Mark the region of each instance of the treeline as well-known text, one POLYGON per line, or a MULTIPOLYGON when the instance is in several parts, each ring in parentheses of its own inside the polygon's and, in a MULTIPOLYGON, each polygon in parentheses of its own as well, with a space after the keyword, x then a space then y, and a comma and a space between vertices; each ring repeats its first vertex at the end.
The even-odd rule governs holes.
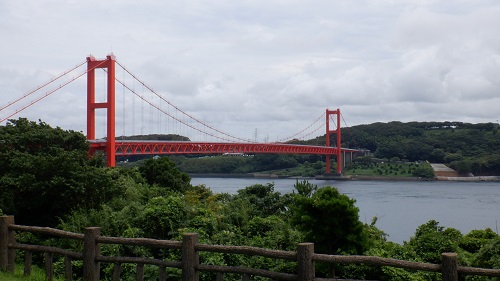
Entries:
MULTIPOLYGON (((360 149, 368 149, 375 158, 393 162, 418 162, 445 163, 463 175, 471 173, 477 176, 492 175, 500 175, 500 137, 498 125, 492 123, 474 124, 459 122, 397 122, 379 123, 342 128, 342 147, 360 149)), ((182 156, 171 158, 177 163, 181 170, 190 173, 249 173, 281 169, 294 168, 305 164, 306 171, 301 175, 306 176, 313 176, 323 173, 324 157, 319 155, 270 155, 262 154, 251 157, 186 157, 182 156), (318 169, 310 169, 318 162, 318 169)), ((289 143, 316 145, 325 145, 325 135, 306 141, 293 140, 289 143)), ((332 136, 331 145, 335 147, 336 137, 332 136)))
MULTIPOLYGON (((215 173, 216 174, 243 174, 265 172, 276 170, 290 169, 291 171, 286 174, 289 176, 316 176, 325 172, 324 156, 320 155, 300 155, 278 154, 257 154, 253 155, 174 155, 168 156, 177 166, 180 170, 186 173, 193 174, 215 173)), ((145 159, 151 158, 150 154, 130 157, 120 156, 118 165, 122 167, 132 167, 141 165, 145 159)))
MULTIPOLYGON (((499 127, 493 123, 474 124, 459 122, 392 122, 384 123, 379 122, 371 124, 342 128, 342 146, 350 148, 362 148, 370 150, 376 158, 388 159, 414 162, 415 161, 428 161, 434 163, 443 163, 448 164, 460 173, 464 174, 471 173, 475 175, 500 175, 500 140, 499 127)), ((312 140, 300 142, 306 144, 325 144, 325 137, 323 136, 312 140)), ((331 144, 335 143, 334 137, 331 144)))
MULTIPOLYGON (((85 227, 100 226, 104 236, 145 237, 161 239, 180 239, 183 232, 198 232, 202 243, 230 245, 245 245, 294 251, 297 243, 306 241, 315 242, 316 251, 329 254, 356 254, 380 256, 412 261, 439 263, 443 252, 458 252, 460 265, 500 268, 500 236, 490 229, 472 231, 465 235, 452 228, 446 228, 433 221, 421 225, 410 239, 402 245, 386 241, 388 236, 376 227, 376 217, 369 223, 360 221, 355 201, 332 187, 319 188, 307 182, 296 182, 294 193, 282 194, 274 191, 273 184, 249 186, 232 194, 215 194, 206 186, 192 186, 188 175, 182 172, 166 157, 146 160, 142 166, 131 168, 105 168, 101 157, 89 159, 87 155, 88 145, 80 133, 53 128, 42 122, 38 123, 19 118, 0 128, 0 214, 14 215, 17 224, 48 226, 74 232, 83 232, 85 227)), ((388 280, 439 280, 439 273, 418 272, 386 267, 373 267, 362 265, 337 265, 330 267, 317 264, 318 276, 335 276, 343 278, 388 280)), ((270 260, 260 257, 238 256, 220 253, 203 253, 200 258, 206 263, 239 266, 248 266, 284 272, 295 272, 294 262, 270 260)), ((178 259, 180 252, 129 246, 102 246, 102 254, 178 259)), ((28 241, 67 248, 77 248, 82 246, 65 241, 55 241, 31 235, 18 235, 17 242, 28 241)), ((134 278, 134 265, 123 265, 122 276, 127 280, 134 278)), ((101 277, 108 280, 112 274, 112 265, 102 264, 101 277)), ((154 280, 155 269, 145 267, 146 280, 154 280)), ((179 280, 178 271, 169 268, 169 280, 179 280)), ((63 272, 62 261, 56 260, 56 271, 63 272)), ((207 274, 202 276, 202 280, 214 280, 214 276, 207 274)), ((227 280, 236 280, 242 277, 227 276, 227 280)), ((75 263, 75 274, 79 274, 79 264, 75 263)), ((41 263, 41 257, 34 254, 34 259, 41 263)), ((476 277, 465 280, 489 280, 476 277)))
MULTIPOLYGON (((379 122, 375 123, 342 128, 342 147, 369 150, 375 158, 390 160, 394 162, 411 162, 428 161, 432 163, 445 163, 463 175, 471 173, 477 176, 500 175, 500 137, 498 125, 493 123, 483 123, 475 124, 460 122, 409 122, 405 123, 395 121, 386 123, 379 122)), ((316 155, 255 155, 255 158, 239 159, 200 159, 196 157, 182 157, 172 158, 183 171, 190 173, 248 173, 297 167, 305 163, 307 167, 319 161, 324 161, 324 157, 316 155)), ((294 140, 289 143, 316 145, 325 145, 325 135, 306 141, 294 140)), ((172 135, 154 135, 150 136, 138 136, 142 139, 188 140, 180 136, 172 135)), ((308 169, 304 176, 321 174, 321 170, 308 169)), ((128 156, 129 161, 134 161, 146 158, 148 156, 128 156)), ((336 146, 335 136, 332 135, 331 145, 336 146)), ((119 160, 125 160, 124 156, 119 160)))
MULTIPOLYGON (((300 164, 307 163, 315 163, 322 160, 322 156, 316 155, 296 155, 274 154, 255 154, 257 155, 241 156, 218 156, 190 157, 180 156, 170 157, 178 166, 180 170, 189 173, 250 173, 273 170, 280 169, 292 168, 296 167, 300 164)), ((323 168, 324 164, 321 162, 319 165, 319 169, 323 168)), ((314 175, 321 174, 314 171, 314 175)))

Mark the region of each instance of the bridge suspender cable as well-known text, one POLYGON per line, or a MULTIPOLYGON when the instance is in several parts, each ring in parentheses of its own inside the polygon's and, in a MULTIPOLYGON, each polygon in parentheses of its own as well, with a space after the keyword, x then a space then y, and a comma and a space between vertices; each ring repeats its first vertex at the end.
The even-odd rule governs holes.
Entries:
POLYGON ((42 85, 27 93, 21 97, 15 100, 0 108, 0 112, 1 111, 7 108, 20 101, 29 96, 48 85, 54 82, 60 78, 66 75, 71 72, 80 67, 86 63, 86 61, 82 63, 69 70, 64 72, 58 76, 52 79, 48 82, 42 85))
POLYGON ((354 147, 359 148, 358 144, 357 144, 355 139, 353 135, 344 118, 343 119, 343 115, 341 115, 342 120, 344 123, 345 127, 344 127, 349 134, 349 135, 353 141, 354 143, 354 147))
MULTIPOLYGON (((29 103, 28 105, 24 106, 20 109, 15 111, 15 112, 4 118, 0 119, 0 123, 1 123, 8 119, 24 110, 43 99, 66 86, 72 82, 76 80, 87 73, 89 71, 93 69, 89 69, 80 74, 79 75, 60 85, 55 89, 46 93, 42 96, 29 103)), ((52 80, 51 82, 45 84, 44 86, 49 84, 56 80, 52 80)), ((70 71, 71 72, 72 71, 77 68, 74 68, 74 69, 70 71)), ((68 72, 65 74, 61 76, 65 75, 70 72, 68 72)))
MULTIPOLYGON (((316 120, 307 127, 295 134, 291 136, 277 141, 278 142, 286 142, 292 140, 303 133, 304 132, 309 129, 320 120, 325 117, 325 113, 321 114, 316 120)), ((300 136, 302 137, 306 137, 312 134, 317 131, 321 128, 324 127, 325 123, 323 122, 320 126, 309 133, 305 135, 300 136)))
MULTIPOLYGON (((160 106, 156 105, 149 101, 143 96, 139 94, 124 83, 115 77, 116 81, 123 86, 122 90, 128 89, 130 91, 136 96, 156 109, 176 121, 203 134, 225 141, 234 141, 234 140, 252 143, 251 140, 236 137, 212 127, 182 110, 168 101, 139 79, 121 64, 117 61, 115 61, 123 70, 134 78, 134 81, 138 81, 141 85, 149 90, 153 94, 160 98, 160 103, 163 101, 176 110, 197 123, 219 134, 217 135, 196 127, 184 121, 179 117, 163 110, 160 106), (222 138, 220 135, 226 136, 222 138)), ((60 85, 55 89, 46 93, 40 97, 26 105, 4 118, 0 119, 0 123, 8 119, 50 95, 91 71, 101 66, 103 62, 87 70, 66 82, 60 85)), ((86 63, 86 61, 64 72, 46 83, 40 86, 17 99, 0 108, 0 112, 13 105, 63 77, 77 69, 86 63)), ((306 134, 302 134, 312 128, 325 115, 323 114, 308 126, 299 132, 287 138, 277 141, 278 142, 285 142, 298 137, 304 138, 311 135, 323 127, 326 123, 320 124, 317 128, 306 134)), ((125 125, 123 124, 123 129, 125 132, 125 125)))
MULTIPOLYGON (((183 114, 187 116, 191 119, 204 126, 216 132, 232 139, 233 139, 245 142, 251 142, 251 141, 237 137, 231 135, 214 128, 198 119, 182 110, 174 105, 157 93, 149 86, 139 79, 121 64, 117 61, 115 62, 125 71, 145 87, 157 96, 162 100, 183 114)), ((143 97, 139 96, 143 100, 164 113, 185 125, 194 129, 202 133, 207 134, 213 137, 224 140, 230 141, 230 139, 225 139, 206 132, 196 128, 168 114, 151 103, 145 100, 143 97)))
MULTIPOLYGON (((126 85, 121 81, 120 80, 115 78, 115 80, 127 89, 146 103, 155 108, 159 111, 163 113, 173 119, 191 128, 199 132, 210 136, 216 138, 226 141, 232 141, 229 139, 223 138, 213 134, 206 132, 187 123, 181 120, 177 117, 170 114, 156 105, 149 101, 143 96, 139 94, 132 89, 126 85)), ((248 142, 250 141, 246 140, 244 141, 248 142)), ((244 139, 239 139, 242 140, 244 139)))
MULTIPOLYGON (((233 139, 245 142, 253 142, 248 140, 237 137, 231 135, 214 128, 191 115, 187 113, 181 109, 171 103, 139 79, 120 63, 117 60, 116 62, 119 66, 136 80, 162 100, 175 109, 188 117, 198 123, 210 129, 232 139, 223 138, 194 127, 195 126, 190 125, 183 121, 178 117, 172 115, 162 110, 161 107, 155 105, 148 101, 142 96, 131 90, 125 85, 128 89, 141 99, 173 119, 199 132, 222 140, 229 141, 233 139)), ((297 136, 303 133, 310 128, 320 120, 324 117, 324 113, 316 119, 313 123, 301 131, 287 138, 283 139, 277 142, 285 142, 292 139, 297 136)), ((315 132, 324 127, 325 123, 324 122, 311 132, 302 136, 302 137, 306 137, 311 135, 315 132)), ((122 81, 116 81, 123 85, 122 81)))

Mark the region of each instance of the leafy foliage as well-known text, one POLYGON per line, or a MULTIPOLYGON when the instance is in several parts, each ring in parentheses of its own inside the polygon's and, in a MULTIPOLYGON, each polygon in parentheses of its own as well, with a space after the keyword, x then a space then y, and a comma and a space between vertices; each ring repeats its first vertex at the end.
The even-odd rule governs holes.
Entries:
MULTIPOLYGON (((240 190, 235 194, 215 194, 205 186, 191 186, 189 177, 180 171, 169 158, 149 159, 142 167, 106 169, 98 165, 100 159, 89 159, 87 155, 88 145, 80 133, 53 128, 42 122, 31 122, 25 119, 10 120, 8 125, 0 128, 0 214, 13 214, 20 224, 52 226, 59 222, 58 228, 74 232, 83 232, 87 226, 100 226, 103 235, 125 237, 146 237, 164 239, 179 239, 184 232, 199 232, 201 243, 232 245, 245 245, 284 250, 295 250, 298 242, 313 241, 317 252, 333 254, 364 254, 406 260, 439 263, 443 252, 458 252, 460 265, 500 268, 500 236, 490 229, 472 231, 464 236, 456 229, 443 227, 436 221, 432 220, 418 227, 413 237, 402 245, 386 241, 386 235, 376 227, 376 217, 369 225, 359 222, 357 203, 333 187, 318 188, 306 181, 296 182, 294 194, 283 194, 275 192, 273 184, 253 185, 240 190)), ((318 274, 348 278, 390 280, 439 280, 439 273, 420 272, 387 267, 373 267, 365 265, 336 265, 334 270, 318 267, 318 274)), ((200 258, 204 263, 235 266, 246 266, 292 273, 296 271, 294 262, 257 257, 203 252, 200 258)), ((174 260, 179 258, 180 252, 132 246, 102 245, 102 255, 129 255, 174 260)), ((431 129, 417 126, 418 130, 409 130, 402 122, 390 125, 380 137, 389 135, 392 131, 402 130, 406 137, 425 137, 429 130, 436 134, 441 130, 449 130, 451 134, 460 133, 457 128, 454 133, 448 128, 432 129, 440 124, 432 124, 431 129)), ((17 241, 36 241, 43 244, 81 250, 81 243, 51 240, 20 234, 17 241)), ((463 152, 437 148, 430 153, 436 157, 451 158, 463 152)), ((261 164, 281 162, 291 164, 286 158, 263 157, 257 161, 261 164)), ((356 162, 357 168, 376 168, 367 157, 356 162)), ((384 173, 399 171, 400 165, 375 166, 384 173)), ((132 279, 135 272, 131 265, 123 267, 123 279, 132 279)), ((102 277, 109 279, 113 272, 111 263, 102 266, 102 277)), ((428 171, 417 169, 426 165, 413 165, 406 173, 424 174, 428 171)), ((146 280, 156 279, 153 268, 146 266, 146 280)), ((56 272, 63 273, 62 260, 56 259, 56 272)), ((168 275, 173 280, 178 280, 179 272, 174 269, 168 275)), ((214 275, 202 273, 202 280, 214 280, 214 275)), ((495 157, 480 165, 494 167, 495 157)), ((490 129, 461 128, 475 133, 490 129)), ((226 275, 225 280, 238 280, 240 276, 226 275)), ((481 277, 466 277, 465 280, 488 280, 481 277)), ((75 263, 75 271, 81 270, 81 264, 75 263)), ((419 142, 407 142, 414 146, 421 146, 419 142)), ((368 141, 371 136, 360 133, 368 141)), ((35 262, 42 261, 34 256, 35 262)), ((393 156, 395 162, 400 156, 393 156)))
POLYGON ((382 123, 376 123, 368 125, 362 125, 344 129, 355 132, 352 134, 344 134, 344 142, 354 142, 357 135, 363 135, 362 143, 358 146, 368 148, 375 153, 376 157, 389 159, 395 157, 412 161, 426 160, 437 163, 451 163, 452 168, 460 171, 464 174, 471 172, 477 175, 500 175, 500 140, 497 135, 498 128, 493 123, 477 124, 472 124, 457 122, 413 122, 407 123, 391 122, 386 124, 382 123))
POLYGON ((304 232, 308 241, 314 242, 318 252, 332 254, 344 253, 349 254, 359 254, 366 250, 366 238, 363 232, 363 225, 359 220, 358 214, 359 210, 355 205, 355 200, 348 197, 332 187, 324 187, 308 194, 307 190, 312 190, 308 187, 301 187, 302 183, 297 183, 300 193, 295 195, 293 203, 291 207, 292 211, 292 223, 304 232))
POLYGON ((98 207, 120 191, 120 188, 114 185, 111 177, 106 169, 102 167, 94 166, 95 161, 88 158, 88 151, 89 147, 84 136, 80 133, 72 131, 65 131, 60 128, 53 128, 42 122, 37 123, 21 118, 17 120, 10 120, 6 126, 0 127, 0 188, 0 205, 5 213, 15 215, 18 223, 34 225, 54 226, 57 222, 57 218, 79 208, 89 209, 98 207))
POLYGON ((441 263, 441 253, 448 252, 457 252, 459 241, 462 235, 458 230, 451 228, 445 228, 439 225, 438 221, 432 220, 418 227, 414 235, 406 245, 413 251, 418 258, 425 262, 434 263, 441 263))
POLYGON ((173 196, 165 196, 152 198, 145 206, 143 212, 143 220, 141 229, 143 229, 146 236, 164 239, 170 239, 175 236, 185 223, 186 217, 185 203, 183 201, 180 197, 172 195, 173 196))
MULTIPOLYGON (((473 173, 475 175, 500 175, 500 140, 498 136, 498 128, 493 123, 473 124, 458 122, 393 122, 379 123, 342 128, 342 147, 369 149, 375 157, 388 160, 393 159, 398 159, 403 162, 420 162, 445 163, 463 174, 473 173)), ((252 173, 262 171, 271 171, 281 169, 295 169, 286 171, 288 175, 313 176, 324 173, 324 157, 320 155, 282 155, 258 154, 251 157, 228 157, 222 156, 193 158, 178 157, 176 161, 182 171, 193 173, 252 173), (319 168, 314 164, 322 164, 319 168)), ((289 143, 316 145, 325 145, 325 135, 305 141, 294 140, 289 143)))
POLYGON ((412 175, 416 177, 424 178, 428 178, 428 179, 436 177, 434 171, 430 165, 426 164, 420 164, 416 169, 412 171, 412 175))
MULTIPOLYGON (((396 157, 404 161, 414 162, 427 160, 434 163, 446 163, 465 174, 470 172, 476 175, 500 175, 500 140, 498 136, 499 125, 491 123, 474 124, 459 122, 392 122, 384 123, 379 122, 371 124, 342 128, 342 147, 363 148, 370 150, 377 158, 389 159, 396 157)), ((325 137, 321 136, 315 139, 303 142, 301 144, 310 144, 325 143, 325 137)))
POLYGON ((147 183, 151 185, 156 184, 163 187, 167 188, 171 190, 182 192, 186 191, 189 185, 190 181, 190 177, 185 173, 180 172, 176 167, 174 163, 167 157, 161 157, 157 159, 153 158, 146 160, 139 170, 144 178, 146 179, 147 183))
POLYGON ((199 157, 170 157, 178 166, 180 170, 189 173, 249 173, 269 170, 274 169, 282 169, 294 167, 298 166, 298 161, 295 156, 291 155, 267 154, 256 154, 258 155, 244 156, 224 156, 226 155, 199 157))

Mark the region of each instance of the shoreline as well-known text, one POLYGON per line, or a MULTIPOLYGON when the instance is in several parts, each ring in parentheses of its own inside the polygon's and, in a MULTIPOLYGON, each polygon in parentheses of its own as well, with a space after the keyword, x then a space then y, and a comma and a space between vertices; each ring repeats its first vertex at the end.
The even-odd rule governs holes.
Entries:
POLYGON ((483 176, 463 177, 453 177, 439 176, 435 178, 437 179, 435 180, 442 181, 450 181, 469 182, 500 182, 500 176, 483 176))
POLYGON ((187 174, 192 178, 244 178, 267 179, 298 179, 337 180, 352 180, 354 181, 359 180, 382 181, 445 181, 468 182, 500 182, 500 176, 488 176, 466 177, 451 177, 437 176, 436 178, 430 179, 414 177, 402 177, 380 176, 361 176, 357 175, 339 176, 327 176, 321 175, 313 177, 290 176, 273 174, 247 173, 249 174, 213 173, 190 174, 187 174))

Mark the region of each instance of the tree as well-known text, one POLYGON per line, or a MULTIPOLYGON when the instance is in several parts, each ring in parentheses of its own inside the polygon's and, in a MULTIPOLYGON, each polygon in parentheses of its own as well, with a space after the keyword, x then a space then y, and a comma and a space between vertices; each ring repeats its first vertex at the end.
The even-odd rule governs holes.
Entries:
POLYGON ((445 149, 437 148, 432 151, 429 157, 429 161, 430 161, 433 163, 441 163, 444 161, 446 154, 444 150, 445 149))
POLYGON ((16 221, 21 224, 53 226, 57 223, 58 219, 73 210, 81 208, 96 208, 103 202, 110 199, 120 191, 119 187, 113 185, 112 180, 105 168, 93 166, 95 162, 88 157, 89 146, 84 136, 80 133, 51 127, 42 121, 34 122, 21 118, 17 120, 10 120, 6 126, 0 127, 0 203, 5 213, 16 216, 16 221))
POLYGON ((146 205, 144 209, 144 215, 143 228, 147 236, 162 239, 170 239, 175 236, 181 227, 185 225, 186 221, 186 207, 182 199, 178 196, 168 196, 166 197, 156 197, 151 199, 146 205))
POLYGON ((312 184, 305 180, 304 180, 300 182, 297 180, 295 185, 294 186, 294 187, 297 192, 299 196, 307 197, 311 197, 313 193, 317 191, 318 188, 317 185, 312 184))
POLYGON ((475 258, 474 266, 490 268, 500 268, 500 236, 492 239, 480 249, 475 258))
POLYGON ((188 174, 180 172, 176 166, 169 158, 165 157, 161 157, 157 159, 152 158, 145 161, 144 163, 139 169, 142 175, 150 185, 156 184, 165 188, 175 191, 184 192, 189 188, 190 184, 190 178, 188 174))
POLYGON ((257 215, 263 217, 278 214, 284 212, 286 207, 284 199, 279 192, 274 192, 274 183, 267 183, 266 185, 258 184, 252 185, 242 189, 238 190, 238 194, 232 198, 236 199, 240 199, 248 201, 252 206, 252 215, 257 215))
POLYGON ((457 252, 459 242, 463 235, 457 230, 453 228, 447 228, 440 226, 438 222, 434 220, 431 220, 426 223, 418 227, 415 234, 405 246, 409 247, 416 255, 417 258, 422 261, 432 263, 441 263, 441 254, 445 252, 457 252))
MULTIPOLYGON (((291 223, 302 232, 306 240, 315 244, 315 251, 319 253, 332 254, 361 254, 367 250, 369 245, 368 236, 364 230, 364 226, 359 219, 359 210, 355 205, 356 201, 341 193, 336 188, 328 186, 320 188, 312 187, 306 183, 297 183, 296 187, 299 194, 294 194, 290 207, 291 211, 291 223)), ((318 267, 318 273, 328 276, 335 276, 335 268, 331 265, 318 267)))
POLYGON ((450 163, 450 167, 457 171, 460 175, 466 175, 471 172, 471 165, 470 161, 464 160, 462 161, 454 161, 450 163))
POLYGON ((431 179, 435 177, 435 174, 433 168, 428 164, 419 164, 412 172, 412 174, 413 176, 422 178, 431 179))
POLYGON ((405 158, 411 161, 428 160, 434 148, 430 145, 427 144, 420 141, 412 140, 408 140, 403 143, 404 149, 405 158))
POLYGON ((363 224, 360 222, 358 214, 359 210, 355 205, 356 201, 341 193, 334 187, 327 186, 317 189, 315 192, 309 188, 302 188, 298 189, 299 193, 294 195, 294 200, 291 206, 292 216, 292 223, 304 232, 308 241, 315 243, 315 247, 318 253, 337 254, 341 253, 352 254, 359 254, 366 250, 366 238, 363 232, 363 224))
POLYGON ((459 243, 459 247, 471 253, 477 253, 481 248, 483 246, 489 243, 493 239, 500 238, 500 236, 489 228, 482 230, 472 230, 467 234, 463 236, 459 243))
POLYGON ((375 156, 379 158, 385 158, 389 159, 395 157, 397 157, 401 159, 406 158, 405 152, 399 140, 394 140, 390 139, 382 142, 378 145, 377 149, 375 152, 375 156))
POLYGON ((278 169, 294 167, 298 166, 297 160, 290 155, 270 154, 256 154, 253 158, 253 165, 255 171, 261 171, 274 169, 278 169))

